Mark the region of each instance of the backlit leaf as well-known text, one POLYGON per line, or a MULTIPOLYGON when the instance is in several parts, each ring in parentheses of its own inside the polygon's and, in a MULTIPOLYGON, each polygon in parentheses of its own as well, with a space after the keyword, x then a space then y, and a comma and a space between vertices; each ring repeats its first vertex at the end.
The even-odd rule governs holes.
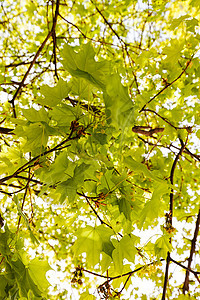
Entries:
POLYGON ((69 84, 65 81, 63 79, 59 79, 59 80, 56 86, 52 87, 51 87, 47 85, 43 85, 40 89, 41 93, 43 94, 45 98, 40 98, 38 102, 41 104, 51 106, 49 107, 53 107, 60 103, 66 97, 67 97, 71 88, 69 84))

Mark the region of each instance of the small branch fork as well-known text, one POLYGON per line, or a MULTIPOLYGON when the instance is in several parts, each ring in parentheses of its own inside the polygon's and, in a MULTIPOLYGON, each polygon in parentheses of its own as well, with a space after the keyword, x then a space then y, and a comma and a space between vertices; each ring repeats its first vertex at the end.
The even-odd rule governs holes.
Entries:
MULTIPOLYGON (((161 261, 154 261, 148 264, 142 266, 132 271, 125 273, 121 275, 113 276, 108 276, 108 272, 107 271, 107 275, 104 275, 96 273, 92 271, 87 270, 82 267, 78 267, 77 269, 79 269, 82 271, 98 277, 106 279, 106 281, 102 284, 99 287, 99 288, 104 286, 104 285, 106 286, 112 281, 116 279, 117 279, 128 276, 123 286, 119 292, 116 294, 120 295, 124 289, 125 287, 132 275, 139 271, 157 263, 160 262, 164 261, 164 259, 159 260, 161 261)), ((170 262, 172 262, 176 264, 180 267, 184 269, 189 273, 191 273, 195 276, 199 283, 200 283, 200 280, 198 276, 200 273, 200 272, 192 270, 192 269, 183 265, 172 258, 171 257, 169 253, 167 258, 170 264, 170 262)))
POLYGON ((108 286, 109 283, 114 280, 117 279, 128 276, 123 286, 119 292, 114 292, 118 295, 120 295, 124 289, 125 287, 132 275, 143 269, 147 269, 146 268, 159 262, 162 261, 164 261, 164 259, 162 259, 159 261, 154 261, 148 264, 142 266, 134 270, 120 275, 114 276, 108 276, 108 272, 107 271, 107 275, 103 275, 87 270, 82 267, 80 267, 78 268, 82 271, 98 277, 106 279, 106 281, 102 284, 100 285, 98 289, 99 289, 104 286, 108 286))
MULTIPOLYGON (((65 147, 69 147, 70 145, 71 144, 66 145, 66 143, 76 139, 80 138, 80 134, 77 132, 78 133, 74 136, 72 136, 73 132, 74 132, 72 128, 71 131, 66 139, 65 139, 54 147, 36 156, 30 160, 22 166, 16 170, 13 174, 7 176, 0 179, 0 185, 6 181, 12 178, 17 178, 19 174, 25 171, 29 168, 35 166, 39 160, 41 158, 51 153, 59 150, 64 148, 65 147)), ((84 130, 87 129, 86 127, 84 130)), ((29 181, 28 178, 27 180, 29 181)))
POLYGON ((121 44, 125 44, 125 43, 122 39, 114 29, 102 13, 99 9, 95 4, 93 1, 94 0, 90 0, 90 1, 95 7, 97 11, 103 19, 106 24, 107 24, 110 29, 118 39, 119 40, 121 44))
POLYGON ((15 101, 15 100, 19 94, 29 74, 37 59, 44 47, 49 39, 55 32, 56 25, 57 23, 57 19, 59 12, 59 6, 60 0, 57 0, 56 5, 55 16, 54 14, 53 20, 53 24, 51 30, 47 35, 43 42, 36 53, 28 69, 25 74, 16 91, 12 99, 12 100, 8 101, 12 104, 13 111, 13 114, 16 119, 15 101))
MULTIPOLYGON (((90 202, 90 200, 94 201, 95 203, 99 204, 99 196, 97 197, 89 197, 81 193, 77 192, 78 195, 85 198, 88 204, 98 219, 99 220, 101 224, 103 224, 108 227, 114 231, 111 225, 102 220, 102 219, 97 212, 90 202)), ((120 233, 116 233, 120 236, 122 237, 124 236, 120 233)))
POLYGON ((90 202, 88 197, 84 195, 77 192, 78 195, 83 196, 84 196, 87 202, 94 213, 99 220, 101 224, 103 224, 112 229, 111 225, 110 225, 102 220, 100 216, 99 216, 97 212, 94 208, 90 202))
MULTIPOLYGON (((189 273, 192 273, 200 284, 200 280, 198 276, 200 273, 200 272, 192 270, 190 267, 187 267, 176 261, 172 258, 171 257, 169 252, 168 251, 167 261, 167 265, 169 265, 171 261, 172 262, 176 264, 182 268, 186 270, 186 274, 188 274, 187 277, 188 275, 188 287, 189 287, 189 273)), ((166 267, 165 279, 164 284, 165 292, 166 294, 166 288, 168 280, 169 266, 167 269, 166 267)), ((165 299, 165 294, 163 294, 162 299, 162 300, 165 299)), ((183 292, 185 295, 184 290, 184 286, 183 288, 183 292)), ((187 289, 189 290, 189 288, 187 289)), ((163 290, 164 292, 164 289, 163 290)))
POLYGON ((186 129, 188 131, 192 130, 190 129, 192 128, 188 126, 182 127, 178 127, 172 124, 167 118, 163 117, 155 111, 151 109, 145 109, 142 111, 146 112, 150 112, 154 114, 160 118, 165 122, 172 127, 177 130, 180 129, 186 129))
MULTIPOLYGON (((162 145, 164 144, 152 143, 151 141, 143 139, 142 137, 138 136, 139 139, 144 143, 152 146, 165 148, 168 149, 174 153, 171 148, 173 148, 179 150, 181 149, 179 148, 178 147, 173 145, 172 143, 168 146, 162 145)), ((189 155, 193 158, 199 161, 200 161, 200 155, 198 155, 194 153, 192 153, 186 146, 183 152, 184 153, 189 155)), ((187 158, 186 159, 189 161, 187 158)))
POLYGON ((161 131, 161 134, 164 130, 164 128, 153 128, 149 126, 135 126, 131 128, 133 129, 132 130, 134 133, 143 134, 143 135, 151 137, 154 133, 160 133, 161 131))
MULTIPOLYGON (((95 4, 93 1, 94 0, 90 0, 90 2, 94 5, 96 10, 103 19, 105 23, 110 29, 117 38, 119 41, 122 47, 123 51, 125 51, 127 55, 130 62, 134 63, 130 56, 130 55, 127 48, 128 44, 123 40, 112 26, 109 21, 108 21, 104 15, 95 4)), ((136 75, 134 71, 132 71, 137 89, 138 94, 140 94, 139 86, 138 83, 136 75)))
MULTIPOLYGON (((142 266, 134 270, 120 275, 108 277, 108 276, 103 275, 87 270, 83 268, 81 268, 81 270, 88 273, 99 277, 106 278, 109 282, 116 279, 120 279, 119 278, 127 276, 132 275, 137 272, 143 269, 144 268, 148 267, 152 265, 153 265, 159 261, 154 261, 150 263, 142 266)), ((162 261, 164 261, 164 259, 159 260, 162 261)))
POLYGON ((179 76, 172 81, 173 82, 168 83, 155 95, 143 106, 139 112, 139 113, 143 112, 148 104, 150 103, 156 98, 165 90, 169 87, 173 85, 176 81, 182 77, 182 76, 186 71, 192 60, 194 56, 194 54, 193 54, 190 59, 191 60, 187 61, 185 68, 183 69, 179 76))

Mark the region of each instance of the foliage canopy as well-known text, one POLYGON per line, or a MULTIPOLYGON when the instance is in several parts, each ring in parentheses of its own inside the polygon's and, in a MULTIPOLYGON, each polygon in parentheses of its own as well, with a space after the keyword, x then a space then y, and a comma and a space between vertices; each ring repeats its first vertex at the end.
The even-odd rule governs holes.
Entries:
POLYGON ((167 299, 197 299, 200 289, 199 240, 198 236, 200 219, 199 192, 199 148, 200 126, 199 91, 200 68, 199 59, 200 38, 199 29, 199 0, 158 1, 100 0, 69 1, 65 0, 15 0, 5 0, 0 3, 1 62, 0 85, 1 104, 0 113, 0 135, 1 141, 0 164, 1 171, 0 234, 0 299, 72 299, 69 286, 79 290, 80 299, 167 299), (149 290, 139 288, 142 282, 151 284, 149 290), (60 274, 61 282, 55 279, 60 274))

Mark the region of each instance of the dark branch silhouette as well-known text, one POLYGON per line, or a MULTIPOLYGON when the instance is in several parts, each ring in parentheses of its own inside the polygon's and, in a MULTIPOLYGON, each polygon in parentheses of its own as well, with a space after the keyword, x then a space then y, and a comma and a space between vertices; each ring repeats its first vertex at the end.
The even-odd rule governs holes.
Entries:
POLYGON ((59 13, 59 4, 60 0, 57 0, 56 5, 55 16, 54 14, 53 20, 53 24, 51 30, 47 35, 43 42, 36 53, 28 69, 23 77, 23 78, 18 87, 12 99, 12 100, 8 101, 12 104, 13 110, 13 114, 16 119, 15 101, 15 100, 19 94, 31 70, 35 63, 41 52, 45 46, 50 37, 52 36, 55 30, 57 22, 57 18, 59 13))
MULTIPOLYGON (((178 160, 186 146, 188 138, 187 138, 185 143, 184 144, 182 140, 180 140, 181 144, 181 146, 180 150, 176 156, 171 169, 170 176, 170 182, 173 187, 174 181, 174 174, 175 170, 178 160)), ((166 298, 167 285, 168 283, 169 274, 170 256, 170 252, 168 252, 166 262, 165 276, 164 281, 162 297, 162 300, 165 300, 166 298)), ((172 229, 173 208, 174 196, 174 190, 172 186, 170 194, 170 200, 169 217, 169 224, 172 229)), ((171 237, 170 239, 170 244, 171 242, 171 237)))
POLYGON ((182 76, 186 71, 192 60, 194 56, 194 54, 193 54, 190 59, 191 60, 187 61, 185 68, 184 68, 178 77, 174 79, 171 83, 168 83, 155 95, 143 106, 139 112, 140 114, 143 110, 144 112, 144 110, 149 103, 150 103, 156 98, 165 90, 172 85, 179 79, 182 77, 182 76))
POLYGON ((188 259, 188 266, 186 271, 185 280, 183 286, 183 293, 184 295, 186 291, 189 291, 189 269, 191 269, 191 265, 193 258, 194 252, 195 254, 196 243, 199 230, 200 222, 200 208, 197 217, 195 229, 193 239, 192 238, 191 244, 190 255, 188 259))

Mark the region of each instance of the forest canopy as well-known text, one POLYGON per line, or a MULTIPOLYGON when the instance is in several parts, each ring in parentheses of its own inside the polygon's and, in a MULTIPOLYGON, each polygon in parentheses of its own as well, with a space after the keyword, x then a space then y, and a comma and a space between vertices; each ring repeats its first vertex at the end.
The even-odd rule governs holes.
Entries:
POLYGON ((79 299, 83 300, 102 299, 197 299, 200 293, 200 243, 199 234, 200 212, 199 192, 200 130, 200 85, 200 43, 199 14, 200 4, 198 0, 155 1, 145 0, 67 0, 2 0, 0 4, 0 100, 0 272, 0 300, 9 299, 79 299))

